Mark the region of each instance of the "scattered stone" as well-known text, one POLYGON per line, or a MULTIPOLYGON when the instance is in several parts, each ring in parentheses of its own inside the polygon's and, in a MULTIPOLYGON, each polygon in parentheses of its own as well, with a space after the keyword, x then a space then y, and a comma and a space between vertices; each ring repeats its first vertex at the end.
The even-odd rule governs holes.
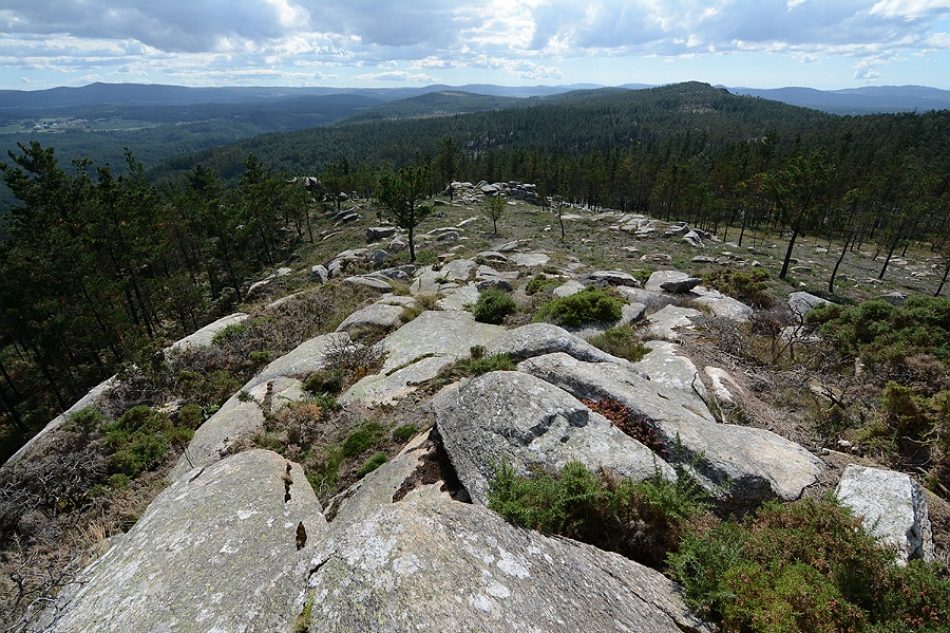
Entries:
POLYGON ((272 276, 256 282, 252 283, 249 287, 245 296, 245 301, 253 301, 263 297, 276 278, 272 276))
POLYGON ((433 399, 431 406, 436 416, 436 425, 444 447, 463 486, 474 501, 487 505, 488 486, 499 464, 507 464, 521 474, 528 474, 534 466, 556 472, 572 461, 578 461, 591 469, 605 468, 639 482, 659 472, 672 481, 676 478, 673 469, 646 447, 622 432, 600 414, 593 413, 573 396, 533 376, 520 372, 492 372, 472 379, 453 390, 445 390, 433 399))
MULTIPOLYGON (((895 291, 893 292, 880 295, 880 298, 894 306, 901 306, 906 302, 908 295, 899 291, 895 291)), ((839 279, 841 278, 839 275, 839 279)))
POLYGON ((540 267, 546 265, 550 260, 548 255, 541 253, 526 253, 524 254, 518 253, 510 255, 509 260, 513 263, 519 266, 529 268, 540 267))
POLYGON ((443 279, 447 281, 466 281, 471 277, 472 273, 476 266, 474 261, 466 259, 457 259, 444 264, 438 274, 443 279))
POLYGON ((509 253, 514 251, 518 249, 521 245, 521 241, 515 240, 503 244, 494 248, 493 251, 500 253, 509 253))
POLYGON ((615 286, 640 287, 640 283, 636 278, 626 272, 613 270, 594 271, 587 276, 591 282, 615 286))
POLYGON ((717 263, 716 258, 708 256, 703 255, 699 255, 692 258, 691 262, 694 263, 704 264, 708 264, 717 263))
POLYGON ((794 314, 802 317, 815 308, 824 305, 832 303, 824 299, 806 292, 794 292, 789 295, 788 304, 794 314))
POLYGON ((454 289, 442 298, 438 300, 437 305, 441 310, 450 310, 460 311, 465 310, 467 306, 474 304, 478 299, 479 293, 479 289, 475 284, 470 284, 454 289))
POLYGON ((396 328, 401 324, 401 318, 404 307, 391 305, 387 303, 378 302, 370 305, 351 314, 336 328, 336 332, 345 332, 351 334, 360 330, 372 329, 386 331, 396 328))
POLYGON ((494 289, 509 292, 513 292, 513 286, 508 280, 500 277, 492 277, 479 281, 476 285, 478 291, 483 291, 489 289, 494 289))
POLYGON ((366 287, 381 292, 388 292, 392 290, 392 286, 386 278, 382 276, 361 275, 345 278, 343 283, 366 287))
POLYGON ((836 491, 837 499, 863 521, 865 527, 884 544, 895 547, 898 561, 904 563, 911 559, 934 560, 934 547, 927 503, 923 489, 905 473, 850 464, 846 467, 836 491))
POLYGON ((587 287, 578 281, 574 280, 568 280, 568 281, 554 289, 552 293, 555 297, 567 297, 582 291, 587 287))
POLYGON ((319 264, 311 267, 310 274, 311 279, 320 283, 324 283, 329 280, 330 276, 328 269, 324 266, 319 264))
POLYGON ((652 253, 641 256, 640 261, 644 262, 661 263, 668 263, 672 261, 672 257, 670 255, 663 253, 652 253))

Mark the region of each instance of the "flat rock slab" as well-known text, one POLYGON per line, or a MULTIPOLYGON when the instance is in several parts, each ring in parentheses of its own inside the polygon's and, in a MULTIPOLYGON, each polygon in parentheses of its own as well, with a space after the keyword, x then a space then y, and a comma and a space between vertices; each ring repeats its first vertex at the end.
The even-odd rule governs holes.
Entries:
POLYGON ((453 260, 442 265, 437 274, 447 281, 467 281, 476 268, 476 264, 473 260, 460 259, 458 260, 453 260))
POLYGON ((391 403, 415 390, 415 385, 434 378, 441 369, 470 354, 470 347, 478 345, 484 346, 505 331, 503 327, 476 322, 470 313, 457 311, 426 311, 385 338, 380 342, 387 354, 386 360, 379 374, 365 377, 346 391, 340 399, 342 403, 359 402, 366 404, 391 403))
POLYGON ((227 400, 222 407, 196 430, 186 449, 168 475, 170 482, 187 476, 195 469, 200 469, 218 461, 234 447, 263 430, 265 422, 264 403, 269 402, 268 413, 275 413, 288 404, 306 398, 301 381, 288 377, 278 377, 248 389, 244 389, 227 400))
POLYGON ((249 315, 245 313, 236 313, 223 317, 205 326, 188 336, 172 344, 166 351, 171 352, 182 351, 188 349, 207 347, 211 345, 215 336, 229 326, 240 324, 248 319, 249 315))
POLYGON ((127 535, 82 573, 76 583, 63 592, 40 617, 35 629, 55 633, 85 633, 96 631, 147 633, 182 631, 288 631, 296 618, 295 602, 307 576, 306 562, 312 555, 312 545, 321 540, 327 528, 320 506, 301 468, 272 452, 254 449, 222 460, 193 477, 176 482, 157 497, 127 535))
POLYGON ((564 297, 573 295, 585 290, 586 286, 580 282, 575 280, 570 280, 555 288, 552 293, 556 297, 564 297))
POLYGON ((682 349, 676 344, 665 341, 649 341, 644 344, 650 350, 639 362, 633 363, 632 367, 659 384, 685 393, 691 397, 698 398, 701 403, 705 404, 707 393, 696 366, 689 358, 679 353, 682 349))
POLYGON ((547 381, 582 399, 615 399, 634 413, 644 417, 657 432, 670 450, 666 456, 669 462, 677 462, 692 469, 702 484, 715 496, 725 501, 747 506, 768 498, 796 500, 806 487, 816 482, 822 470, 822 462, 801 446, 767 430, 717 423, 707 409, 685 393, 643 378, 635 370, 611 363, 587 363, 563 354, 553 354, 527 360, 519 364, 518 369, 547 381), (678 441, 681 450, 672 451, 678 441))
POLYGON ((889 470, 866 467, 852 464, 846 467, 836 491, 838 500, 860 518, 868 531, 884 544, 895 548, 898 561, 905 562, 912 559, 934 560, 934 547, 927 503, 923 489, 907 474, 889 470))
POLYGON ((460 481, 475 502, 486 504, 490 483, 500 465, 507 464, 522 474, 528 474, 533 466, 556 472, 570 462, 577 461, 594 470, 604 467, 638 482, 658 473, 671 480, 676 478, 673 468, 644 445, 623 433, 604 417, 591 411, 578 400, 566 392, 533 376, 520 372, 492 372, 461 383, 457 389, 446 389, 433 399, 431 406, 436 416, 436 426, 460 481))
POLYGON ((475 284, 470 284, 452 290, 446 293, 445 296, 438 300, 436 305, 442 310, 449 311, 463 311, 469 306, 478 301, 479 291, 475 284))
POLYGON ((541 253, 517 253, 509 255, 510 262, 518 266, 530 268, 543 266, 549 263, 550 259, 548 255, 541 253))
POLYGON ((558 352, 562 352, 580 360, 595 362, 615 362, 623 364, 629 362, 602 351, 576 335, 556 325, 543 323, 534 323, 506 331, 486 344, 486 354, 508 353, 513 359, 520 361, 532 357, 558 352))
POLYGON ((691 278, 689 274, 680 271, 672 270, 661 270, 653 273, 644 285, 644 289, 656 293, 664 292, 663 284, 673 284, 682 282, 691 278))
POLYGON ((388 292, 392 290, 391 283, 381 276, 373 276, 365 275, 363 276, 355 276, 344 279, 344 283, 369 288, 381 292, 388 292))
POLYGON ((336 328, 336 332, 343 332, 352 333, 361 329, 374 328, 372 329, 388 330, 398 327, 401 323, 401 316, 405 307, 382 302, 377 302, 351 314, 336 328))
POLYGON ((324 368, 326 353, 336 346, 344 346, 350 342, 349 336, 343 332, 322 335, 309 339, 299 345, 291 351, 268 364, 262 371, 248 381, 243 389, 247 390, 277 377, 303 375, 324 368))
POLYGON ((748 320, 752 316, 754 312, 752 308, 744 303, 726 295, 713 291, 707 291, 704 295, 694 299, 695 303, 705 308, 708 312, 714 316, 723 318, 738 322, 743 322, 748 320))
POLYGON ((634 277, 626 272, 613 270, 602 270, 593 272, 588 275, 588 279, 592 282, 615 286, 638 287, 642 284, 634 277))
POLYGON ((574 541, 548 537, 510 525, 486 508, 413 492, 402 502, 381 507, 372 517, 331 538, 307 566, 313 570, 306 596, 300 596, 298 613, 304 603, 311 604, 309 630, 324 633, 414 631, 420 633, 479 633, 574 633, 581 631, 637 633, 679 633, 708 630, 685 608, 679 587, 657 572, 622 557, 574 541))
POLYGON ((681 339, 680 329, 690 329, 694 328, 692 319, 699 317, 703 314, 696 309, 667 305, 657 312, 647 317, 649 325, 646 331, 647 337, 675 342, 681 339))

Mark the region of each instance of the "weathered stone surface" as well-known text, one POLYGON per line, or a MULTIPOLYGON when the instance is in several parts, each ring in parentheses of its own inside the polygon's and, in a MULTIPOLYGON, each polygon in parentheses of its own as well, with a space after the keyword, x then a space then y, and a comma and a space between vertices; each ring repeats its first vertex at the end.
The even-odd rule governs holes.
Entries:
POLYGON ((670 283, 678 283, 690 279, 690 276, 686 273, 674 270, 661 270, 653 273, 644 285, 644 289, 653 292, 660 293, 664 291, 663 284, 670 283))
POLYGON ((381 292, 388 292, 392 290, 391 284, 383 276, 367 275, 359 275, 344 279, 344 283, 366 287, 381 292))
POLYGON ((640 303, 648 306, 652 306, 656 309, 673 303, 674 298, 666 293, 659 293, 639 288, 635 288, 626 286, 623 286, 616 289, 619 294, 630 303, 640 303))
POLYGON ((416 304, 415 298, 411 296, 390 294, 381 296, 377 303, 387 304, 393 306, 410 307, 416 304))
POLYGON ((678 353, 681 349, 678 345, 665 341, 649 341, 644 344, 651 350, 639 361, 633 364, 633 367, 657 383, 685 393, 692 397, 698 398, 703 405, 707 396, 705 386, 700 378, 698 369, 689 358, 678 353))
POLYGON ((436 425, 446 451, 462 484, 473 500, 486 505, 489 484, 497 467, 504 462, 525 475, 533 465, 557 471, 572 461, 578 461, 593 469, 604 467, 638 481, 648 478, 658 472, 671 479, 676 479, 672 468, 650 450, 615 427, 604 417, 591 411, 570 394, 529 374, 518 372, 492 372, 461 383, 456 390, 444 390, 431 403, 436 415, 436 425))
POLYGON ((336 328, 336 332, 345 332, 350 333, 360 329, 373 328, 388 330, 399 326, 404 307, 391 305, 387 303, 378 302, 370 305, 351 314, 336 328))
POLYGON ((595 362, 611 362, 626 363, 627 361, 612 356, 600 350, 581 338, 555 325, 542 323, 533 323, 503 332, 486 345, 486 354, 506 353, 516 360, 523 360, 527 358, 558 352, 562 352, 580 360, 595 362))
POLYGON ((393 237, 397 235, 397 227, 387 226, 385 227, 371 227, 366 230, 366 238, 367 242, 374 242, 393 237))
POLYGON ((644 318, 647 306, 642 303, 633 302, 627 304, 622 307, 621 314, 620 324, 627 325, 633 324, 644 318))
POLYGON ((271 311, 279 308, 293 301, 299 297, 301 293, 293 293, 293 294, 282 297, 265 305, 264 309, 267 311, 271 311))
MULTIPOLYGON (((482 251, 476 255, 476 258, 492 264, 504 264, 510 261, 508 257, 502 253, 497 251, 482 251)), ((515 248, 517 248, 516 244, 515 248)))
POLYGON ((265 295, 276 278, 272 276, 253 283, 249 286, 245 296, 245 300, 252 301, 257 299, 265 295))
POLYGON ((521 246, 521 241, 515 240, 503 244, 493 248, 493 251, 500 253, 508 253, 512 252, 516 250, 521 246))
POLYGON ((442 496, 412 492, 404 501, 381 507, 372 517, 336 534, 314 554, 307 567, 314 570, 307 593, 298 600, 298 613, 305 603, 312 605, 308 630, 325 633, 414 631, 422 633, 477 633, 574 633, 581 631, 640 633, 678 633, 707 630, 684 607, 678 587, 659 573, 624 558, 574 541, 550 538, 512 526, 482 506, 454 502, 442 496))
POLYGON ((465 310, 466 306, 473 304, 478 300, 479 291, 475 284, 470 284, 454 289, 446 293, 444 297, 438 300, 437 305, 441 310, 458 311, 465 310))
POLYGON ((541 253, 516 253, 509 256, 510 262, 522 267, 540 267, 546 265, 550 260, 548 255, 541 253))
POLYGON ((788 304, 793 313, 799 316, 804 316, 813 309, 822 305, 830 304, 830 302, 822 298, 806 292, 794 292, 789 295, 788 304))
POLYGON ((499 277, 492 277, 479 281, 476 285, 477 290, 480 291, 492 289, 508 292, 513 292, 513 285, 506 279, 499 277))
POLYGON ((554 289, 552 293, 555 297, 564 297, 573 295, 584 290, 586 286, 580 282, 575 280, 568 280, 568 281, 554 289))
POLYGON ((443 265, 438 274, 442 278, 446 281, 467 281, 476 267, 475 261, 464 259, 458 260, 453 260, 443 265))
MULTIPOLYGON (((879 298, 893 305, 898 306, 902 305, 906 302, 908 295, 905 293, 899 291, 896 291, 884 294, 881 294, 879 298)), ((840 280, 843 277, 839 276, 840 280)))
POLYGON ((884 544, 895 547, 898 560, 902 562, 912 559, 934 560, 934 547, 927 503, 923 489, 907 474, 889 470, 861 466, 852 464, 846 467, 836 491, 837 498, 845 506, 851 509, 854 515, 861 518, 865 527, 884 544))
POLYGON ((82 573, 78 583, 63 592, 41 616, 35 628, 52 633, 87 633, 93 631, 121 631, 129 633, 148 633, 182 631, 289 631, 299 610, 293 606, 307 577, 307 561, 312 555, 312 545, 321 540, 327 528, 320 506, 301 468, 270 451, 256 450, 235 455, 176 483, 159 495, 127 535, 82 573))
POLYGON ((707 409, 685 393, 645 379, 634 370, 612 363, 587 363, 563 354, 552 354, 523 361, 517 368, 562 388, 577 397, 587 399, 615 398, 632 411, 645 417, 670 447, 679 442, 682 449, 669 457, 693 469, 699 480, 713 495, 740 504, 754 503, 769 497, 791 500, 798 498, 806 486, 816 483, 823 463, 802 447, 767 430, 717 423, 707 409))
POLYGON ((192 334, 176 342, 169 347, 167 351, 173 352, 178 351, 182 351, 191 348, 207 347, 211 345, 215 336, 230 325, 236 325, 248 319, 249 315, 245 313, 235 313, 230 315, 223 317, 203 327, 192 334))
POLYGON ((264 429, 265 419, 264 410, 274 413, 291 402, 303 399, 306 395, 299 380, 287 377, 279 377, 246 389, 228 399, 222 407, 196 430, 188 446, 168 475, 170 482, 188 476, 193 469, 199 469, 218 461, 234 447, 264 429))
POLYGON ((349 336, 345 333, 334 333, 319 336, 309 339, 299 345, 290 352, 268 364, 261 372, 249 380, 245 386, 246 390, 280 376, 286 376, 303 375, 323 368, 326 354, 333 346, 349 344, 349 336))
POLYGON ((690 308, 683 308, 671 305, 667 305, 657 312, 648 317, 649 326, 646 333, 649 338, 661 339, 671 341, 679 341, 681 337, 679 329, 693 329, 692 319, 701 316, 700 311, 690 308))
POLYGON ((319 264, 311 267, 310 274, 311 279, 320 283, 325 283, 330 277, 328 269, 324 266, 319 264))
POLYGON ((415 384, 434 378, 441 369, 462 358, 467 357, 472 346, 484 345, 504 331, 502 327, 476 322, 470 313, 457 311, 427 311, 383 339, 381 344, 387 352, 387 358, 379 374, 365 377, 344 393, 339 400, 344 403, 361 402, 368 404, 390 403, 415 390, 415 384))
POLYGON ((710 381, 713 395, 721 405, 733 406, 737 404, 744 392, 742 388, 734 378, 726 370, 716 367, 708 366, 703 369, 710 381))
POLYGON ((631 275, 622 271, 606 270, 592 272, 588 275, 588 279, 595 283, 602 283, 608 285, 617 286, 638 287, 641 285, 639 281, 631 275))
POLYGON ((722 294, 716 291, 697 288, 695 289, 703 294, 698 298, 694 299, 695 303, 705 308, 711 315, 739 322, 747 321, 754 313, 753 309, 749 306, 731 297, 722 294))

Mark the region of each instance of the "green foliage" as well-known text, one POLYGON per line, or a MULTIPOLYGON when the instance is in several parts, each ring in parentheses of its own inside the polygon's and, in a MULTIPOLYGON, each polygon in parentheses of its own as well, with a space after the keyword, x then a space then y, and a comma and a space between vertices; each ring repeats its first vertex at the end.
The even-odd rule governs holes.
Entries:
POLYGON ((502 216, 505 210, 506 206, 505 200, 499 195, 495 195, 487 198, 485 202, 485 207, 484 212, 487 218, 492 222, 493 230, 493 234, 497 235, 497 222, 502 216))
POLYGON ((610 291, 596 288, 589 288, 585 290, 566 297, 557 298, 547 302, 540 307, 533 319, 537 322, 547 321, 558 325, 576 327, 595 322, 612 323, 620 319, 622 314, 623 300, 610 291))
POLYGON ((550 288, 556 287, 560 283, 559 280, 551 278, 543 273, 539 273, 529 281, 525 288, 525 293, 529 296, 544 292, 550 288))
POLYGON ((637 337, 632 327, 626 325, 613 327, 591 338, 589 342, 596 347, 609 354, 635 362, 640 360, 650 351, 637 337))
POLYGON ((212 340, 212 345, 222 345, 232 341, 248 333, 252 324, 247 321, 243 321, 238 323, 233 323, 227 326, 223 329, 215 334, 212 340))
POLYGON ((230 372, 223 370, 214 370, 210 372, 202 372, 190 370, 181 370, 177 377, 178 395, 192 402, 203 404, 209 404, 223 402, 240 388, 241 382, 230 372))
POLYGON ((678 551, 669 557, 669 568, 674 578, 683 585, 687 601, 699 614, 722 624, 724 630, 757 632, 864 631, 937 631, 950 614, 950 583, 939 566, 913 562, 905 569, 895 565, 893 551, 881 547, 847 511, 832 500, 807 499, 789 504, 768 503, 741 523, 723 523, 703 535, 689 534, 678 551))
POLYGON ((685 473, 680 473, 681 482, 671 483, 658 474, 638 484, 606 473, 593 473, 580 463, 571 461, 558 475, 537 470, 527 477, 518 476, 510 466, 497 468, 489 493, 489 507, 512 523, 548 534, 557 534, 592 544, 654 566, 661 565, 667 552, 675 550, 680 540, 688 530, 688 523, 706 512, 706 505, 697 493, 698 489, 685 473))
POLYGON ((177 414, 178 418, 178 424, 187 428, 196 429, 205 421, 206 417, 204 408, 199 405, 192 403, 188 403, 181 407, 177 414))
POLYGON ((775 298, 768 293, 769 274, 763 268, 753 268, 746 270, 722 267, 710 272, 705 273, 702 277, 704 285, 715 289, 738 300, 758 308, 768 308, 775 304, 775 298))
POLYGON ((908 357, 920 354, 930 354, 946 363, 950 363, 950 298, 913 295, 901 306, 895 306, 881 299, 870 300, 855 306, 823 305, 809 312, 807 318, 808 322, 819 326, 823 336, 832 341, 841 352, 852 358, 860 357, 871 365, 882 366, 899 364, 908 357))
POLYGON ((376 453, 364 462, 357 472, 359 477, 363 477, 377 469, 388 460, 386 453, 376 453))
POLYGON ((377 444, 383 439, 385 435, 383 427, 377 423, 373 422, 367 422, 348 435, 341 446, 343 456, 349 458, 358 457, 377 444))
POLYGON ((99 409, 92 407, 85 407, 70 415, 68 418, 66 429, 77 433, 83 437, 87 437, 99 430, 106 418, 99 409))
POLYGON ((409 423, 400 426, 394 429, 392 433, 392 440, 400 444, 404 444, 417 435, 420 429, 417 425, 409 423))
POLYGON ((430 266, 438 263, 438 256, 434 251, 426 249, 418 251, 416 258, 416 263, 420 266, 430 266))
POLYGON ((315 395, 324 394, 328 394, 332 395, 340 393, 343 389, 345 384, 345 376, 342 370, 336 369, 320 369, 308 375, 303 384, 305 390, 315 395))
POLYGON ((480 292, 478 299, 472 308, 472 312, 476 320, 485 323, 500 324, 506 316, 516 313, 517 307, 513 299, 510 294, 494 288, 490 288, 480 292))
POLYGON ((185 445, 191 438, 192 432, 190 428, 173 424, 169 417, 144 405, 140 405, 129 410, 116 421, 106 425, 103 429, 112 472, 135 478, 144 471, 151 470, 163 463, 171 447, 185 445))

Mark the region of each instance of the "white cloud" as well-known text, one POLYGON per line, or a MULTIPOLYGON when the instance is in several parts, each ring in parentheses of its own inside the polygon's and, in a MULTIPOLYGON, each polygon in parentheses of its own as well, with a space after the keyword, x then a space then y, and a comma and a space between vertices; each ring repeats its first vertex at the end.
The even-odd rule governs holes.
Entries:
POLYGON ((423 73, 415 73, 404 71, 386 71, 384 72, 359 74, 355 76, 356 79, 366 81, 377 81, 413 83, 433 83, 437 80, 433 76, 423 73))
POLYGON ((865 68, 856 70, 854 75, 854 79, 865 81, 871 81, 876 79, 881 76, 879 72, 873 68, 869 67, 865 68))
POLYGON ((950 0, 879 0, 871 9, 871 13, 891 17, 896 17, 911 20, 919 19, 926 16, 950 11, 950 0))

